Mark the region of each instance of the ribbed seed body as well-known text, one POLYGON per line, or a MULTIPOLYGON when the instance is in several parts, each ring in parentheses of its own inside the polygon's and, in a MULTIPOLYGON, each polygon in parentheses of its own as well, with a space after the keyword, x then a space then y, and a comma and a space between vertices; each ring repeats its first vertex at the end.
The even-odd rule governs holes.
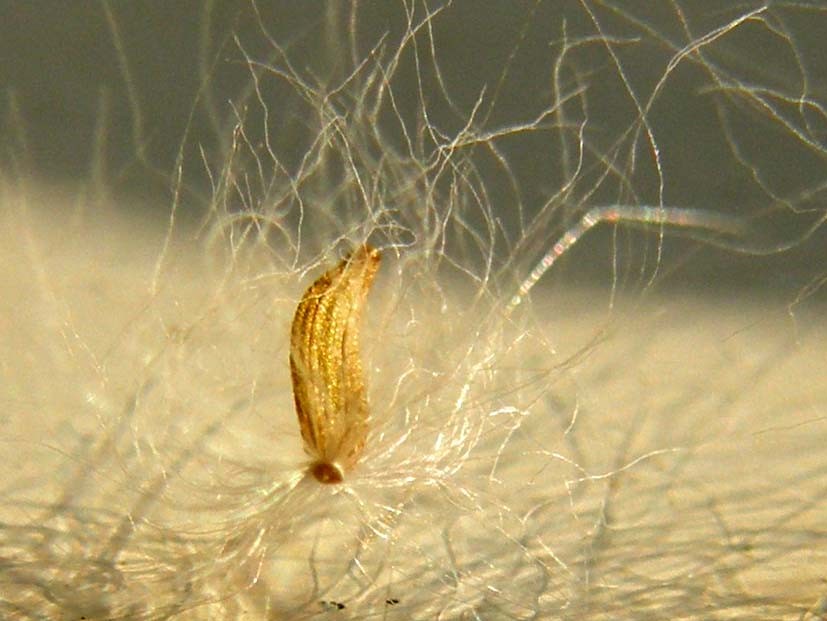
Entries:
POLYGON ((340 483, 345 473, 351 470, 359 460, 366 442, 369 415, 366 386, 361 363, 359 347, 360 321, 366 298, 382 260, 379 251, 363 244, 338 265, 318 278, 306 291, 295 312, 291 330, 290 364, 295 405, 305 449, 315 459, 310 471, 321 483, 340 483))

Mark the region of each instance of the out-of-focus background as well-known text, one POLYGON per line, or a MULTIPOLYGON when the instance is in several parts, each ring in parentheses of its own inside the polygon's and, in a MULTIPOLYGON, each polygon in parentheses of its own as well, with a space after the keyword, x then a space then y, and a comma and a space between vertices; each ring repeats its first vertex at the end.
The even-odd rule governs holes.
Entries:
MULTIPOLYGON (((790 243, 818 218, 825 138, 822 17, 817 3, 776 3, 762 12, 760 3, 738 7, 711 0, 686 4, 643 6, 608 3, 546 2, 449 7, 433 22, 435 54, 453 102, 434 96, 428 102, 429 120, 446 131, 456 131, 482 93, 487 128, 529 121, 548 105, 557 79, 569 96, 579 86, 587 89, 589 125, 584 139, 611 156, 621 171, 632 156, 612 149, 636 116, 635 108, 657 94, 646 116, 660 152, 665 203, 759 218, 760 244, 788 243, 793 249, 766 260, 708 249, 680 277, 706 287, 752 285, 790 292, 807 280, 827 245, 822 227, 808 243, 790 243), (612 38, 611 53, 592 39, 575 43, 570 64, 555 74, 555 60, 562 46, 590 36, 612 38), (692 56, 689 47, 703 37, 711 39, 692 56), (664 78, 667 63, 680 59, 664 78), (799 212, 816 211, 814 219, 799 212)), ((167 3, 45 2, 9 3, 3 8, 0 47, 6 153, 24 154, 25 169, 57 184, 96 179, 110 192, 143 199, 148 211, 167 208, 177 157, 183 156, 192 192, 210 196, 199 149, 216 158, 233 116, 229 103, 250 92, 250 75, 241 50, 263 63, 277 55, 270 46, 275 39, 295 66, 325 85, 351 69, 349 10, 322 2, 292 3, 227 1, 167 3)), ((560 184, 563 169, 549 133, 506 140, 497 145, 516 174, 527 220, 560 184)), ((353 34, 355 50, 362 54, 406 28, 406 13, 399 3, 360 4, 353 34)), ((431 69, 420 66, 428 82, 418 86, 411 53, 400 57, 395 103, 406 117, 414 117, 422 104, 417 88, 440 90, 431 69)), ((644 134, 634 150, 640 151, 632 182, 638 204, 656 200, 658 180, 644 134)), ((271 132, 280 126, 286 142, 298 109, 274 88, 271 95, 271 132)), ((613 252, 609 231, 587 251, 596 259, 572 261, 565 269, 588 270, 598 262, 605 266, 613 252)), ((514 200, 504 180, 490 188, 506 227, 515 225, 514 200)), ((630 194, 609 183, 589 198, 592 204, 611 203, 630 194)), ((193 196, 181 205, 183 211, 205 209, 193 196)), ((666 251, 685 257, 686 247, 674 242, 666 251)), ((262 138, 250 124, 251 140, 262 138)), ((432 50, 416 50, 426 59, 432 50)))

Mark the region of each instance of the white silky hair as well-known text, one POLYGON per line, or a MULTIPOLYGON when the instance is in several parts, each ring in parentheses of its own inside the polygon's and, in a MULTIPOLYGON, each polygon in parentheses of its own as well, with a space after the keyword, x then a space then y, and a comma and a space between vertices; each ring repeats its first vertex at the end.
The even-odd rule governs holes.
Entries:
MULTIPOLYGON (((206 49, 199 109, 225 64, 245 76, 242 92, 208 99, 218 148, 208 149, 194 124, 183 139, 169 204, 146 210, 54 184, 4 164, 0 233, 0 318, 3 493, 0 503, 0 613, 7 619, 823 619, 827 613, 825 526, 827 407, 822 253, 824 172, 812 177, 825 156, 822 73, 800 19, 827 21, 824 10, 799 4, 716 6, 664 3, 662 18, 638 13, 634 2, 583 2, 562 9, 548 2, 499 15, 504 44, 498 49, 485 23, 455 4, 394 3, 380 26, 368 6, 332 7, 304 30, 283 32, 264 4, 245 5, 231 36, 206 49), (384 263, 363 316, 362 361, 369 388, 371 431, 360 464, 342 485, 321 486, 309 476, 293 405, 288 362, 290 320, 300 296, 315 276, 364 241, 382 249, 384 263), (188 174, 208 180, 205 204, 194 207, 188 174), (750 48, 767 53, 777 64, 751 68, 750 48), (321 45, 328 72, 303 52, 321 45), (485 50, 494 56, 484 77, 474 73, 485 50), (702 106, 681 118, 681 105, 694 97, 702 106), (812 258, 789 268, 790 252, 812 258)), ((116 4, 106 6, 128 83, 140 93, 116 4)))

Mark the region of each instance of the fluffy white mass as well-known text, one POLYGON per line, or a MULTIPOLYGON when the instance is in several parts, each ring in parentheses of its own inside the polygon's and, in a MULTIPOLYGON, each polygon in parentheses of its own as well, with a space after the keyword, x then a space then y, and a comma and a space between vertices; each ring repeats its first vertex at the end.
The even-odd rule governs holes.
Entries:
MULTIPOLYGON (((565 6, 541 2, 482 17, 460 3, 391 2, 379 7, 332 3, 322 15, 291 15, 282 4, 244 4, 232 25, 214 23, 205 8, 200 90, 169 181, 170 202, 149 208, 46 183, 22 157, 4 159, 0 211, 0 617, 17 620, 378 619, 827 619, 827 410, 824 303, 825 106, 824 59, 808 40, 810 19, 827 28, 825 10, 802 3, 664 3, 650 13, 633 2, 581 1, 565 6), (341 485, 321 485, 308 475, 291 390, 288 357, 291 317, 307 285, 360 243, 381 248, 384 262, 364 313, 361 357, 369 389, 371 428, 359 466, 341 485), (589 233, 577 224, 598 211, 604 218, 589 233), (244 78, 234 91, 224 91, 223 74, 244 78)), ((140 93, 117 5, 105 10, 129 88, 138 162, 150 160, 152 124, 139 113, 140 93)), ((83 187, 106 188, 117 180, 96 177, 83 187)))

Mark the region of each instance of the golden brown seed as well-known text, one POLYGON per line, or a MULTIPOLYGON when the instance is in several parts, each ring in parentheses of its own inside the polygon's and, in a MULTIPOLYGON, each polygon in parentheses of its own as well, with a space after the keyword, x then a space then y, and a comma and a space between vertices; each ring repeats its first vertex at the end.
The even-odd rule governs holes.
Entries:
POLYGON ((306 291, 295 312, 291 330, 290 364, 295 405, 305 449, 314 459, 310 469, 311 474, 321 483, 339 483, 358 461, 365 446, 369 417, 366 389, 359 353, 359 323, 365 301, 381 261, 380 252, 364 244, 348 256, 338 265, 318 278, 306 291))

